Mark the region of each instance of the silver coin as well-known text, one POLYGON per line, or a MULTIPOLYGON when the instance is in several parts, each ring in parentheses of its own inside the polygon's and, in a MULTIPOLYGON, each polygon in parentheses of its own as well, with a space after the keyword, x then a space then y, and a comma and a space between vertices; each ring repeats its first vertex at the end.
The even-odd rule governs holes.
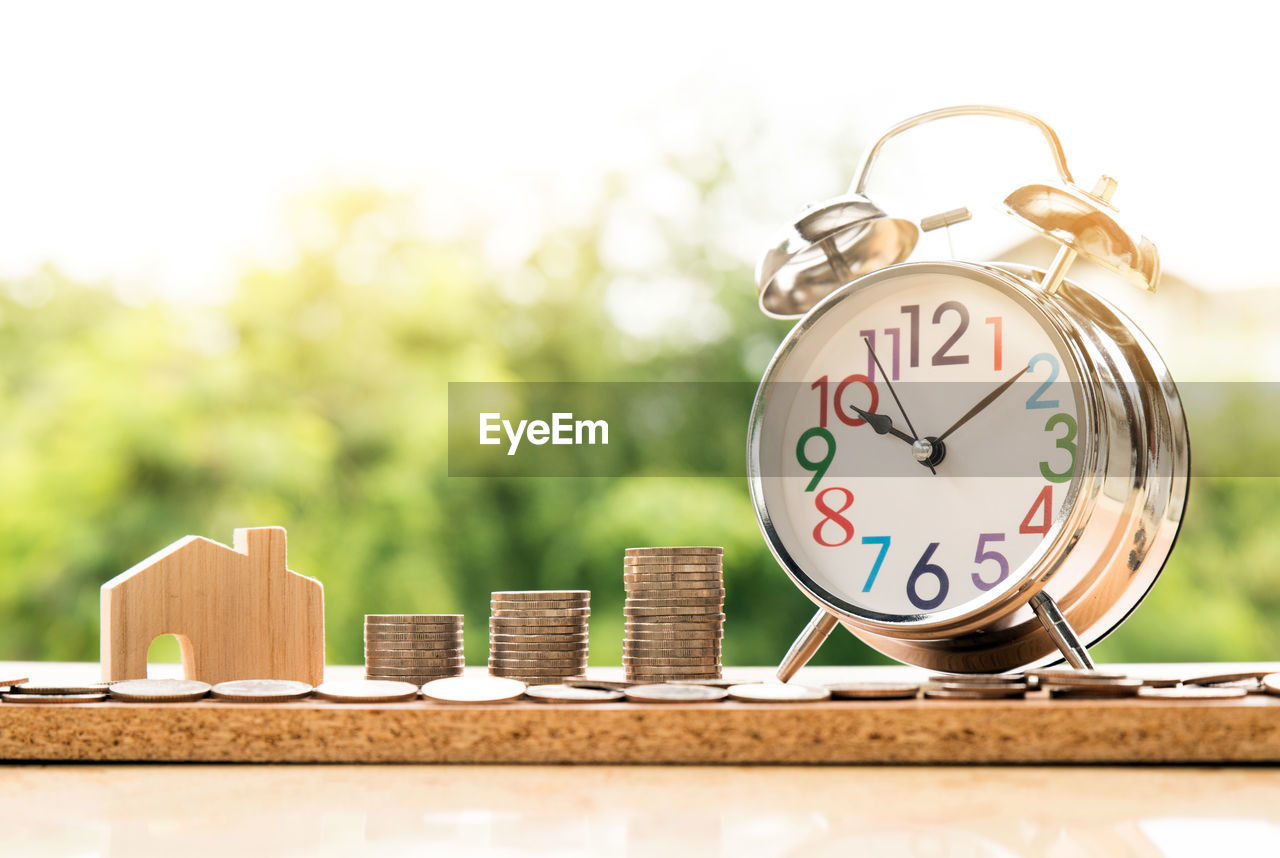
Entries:
POLYGON ((566 679, 563 684, 575 687, 592 688, 599 688, 609 690, 623 690, 639 683, 625 680, 610 680, 588 679, 583 679, 566 679))
POLYGON ((668 676, 672 677, 681 676, 692 676, 705 677, 709 674, 718 677, 720 670, 720 665, 712 663, 700 665, 658 665, 628 664, 624 665, 624 671, 628 678, 635 676, 668 676))
POLYGON ((415 699, 418 694, 418 686, 404 681, 372 680, 327 681, 314 689, 316 697, 336 702, 396 702, 415 699))
POLYGON ((465 638, 461 630, 435 633, 407 631, 372 631, 366 630, 364 634, 364 640, 409 640, 430 642, 435 641, 461 641, 465 638))
POLYGON ((983 700, 1016 699, 1025 698, 1026 688, 1019 686, 958 686, 951 688, 930 687, 926 684, 923 688, 924 697, 932 699, 983 700))
POLYGON ((451 659, 421 659, 417 660, 405 659, 366 659, 365 664, 366 670, 377 671, 389 670, 394 671, 410 671, 419 672, 465 666, 465 659, 461 656, 451 659))
POLYGON ((364 618, 366 623, 391 623, 400 624, 404 623, 421 624, 448 624, 452 625, 461 624, 464 619, 464 614, 366 614, 364 618))
POLYGON ((492 676, 515 679, 522 682, 527 686, 554 685, 562 684, 570 679, 581 677, 581 674, 564 675, 560 674, 530 674, 526 672, 513 672, 507 673, 495 671, 491 671, 492 676))
MULTIPOLYGON (((1117 684, 1092 686, 1078 685, 1044 686, 1048 691, 1050 697, 1056 699, 1111 699, 1136 697, 1145 687, 1140 680, 1129 680, 1133 685, 1121 685, 1117 684)), ((1165 691, 1170 689, 1147 689, 1165 691)))
POLYGON ((623 698, 623 691, 596 688, 549 684, 531 686, 526 689, 526 695, 537 702, 556 703, 572 703, 576 704, 613 702, 623 698))
POLYGON ((198 700, 206 696, 211 689, 210 684, 201 681, 172 679, 137 679, 114 682, 108 692, 112 698, 128 702, 186 702, 198 700))
POLYGON ((690 703, 718 701, 726 697, 728 693, 726 689, 707 686, 670 684, 663 683, 659 684, 635 685, 623 691, 627 699, 636 702, 663 703, 690 703))
POLYGON ((301 699, 310 695, 313 689, 310 684, 298 681, 267 679, 251 679, 222 682, 212 686, 211 695, 215 698, 245 702, 277 702, 301 699))
POLYGON ((920 687, 915 683, 875 682, 845 682, 827 684, 826 687, 833 698, 846 699, 907 699, 917 697, 920 687))
POLYGON ((636 563, 624 565, 623 570, 624 584, 674 582, 698 582, 705 586, 723 586, 724 578, 723 569, 717 564, 709 564, 686 562, 676 560, 662 563, 636 563))
POLYGON ((1137 695, 1142 698, 1168 700, 1210 700, 1233 699, 1247 696, 1247 692, 1243 688, 1195 686, 1183 686, 1171 688, 1142 688, 1137 695))
POLYGON ((658 647, 650 645, 642 645, 624 641, 624 657, 669 659, 674 658, 720 658, 722 654, 720 647, 690 648, 677 649, 666 647, 658 647))
POLYGON ((489 636, 490 642, 524 644, 580 644, 585 645, 589 640, 589 634, 535 634, 521 635, 496 633, 489 636))
POLYGON ((1040 688, 1049 690, 1074 689, 1104 693, 1111 691, 1121 695, 1128 691, 1132 692, 1144 686, 1143 680, 1127 678, 1090 679, 1072 678, 1068 682, 1055 678, 1051 680, 1045 679, 1040 680, 1040 688))
POLYGON ((426 683, 437 679, 463 675, 461 669, 447 671, 429 672, 417 675, 387 675, 365 672, 364 681, 389 681, 413 685, 415 689, 426 683))
POLYGON ((515 601, 524 600, 544 601, 549 600, 575 601, 580 600, 590 600, 591 590, 526 590, 522 591, 492 591, 491 599, 511 600, 515 601))
POLYGON ((491 631, 519 634, 523 633, 542 634, 554 633, 577 634, 585 633, 588 625, 588 617, 584 616, 577 618, 499 617, 491 617, 489 622, 491 631), (519 629, 528 631, 505 631, 509 629, 519 629))
POLYGON ((1252 681, 1260 685, 1270 672, 1264 671, 1220 674, 1203 676, 1183 680, 1183 684, 1201 686, 1233 685, 1252 681))
POLYGON ((1181 684, 1181 680, 1174 678, 1163 678, 1159 679, 1145 678, 1142 681, 1145 686, 1159 688, 1176 687, 1181 684))
POLYGON ((816 702, 829 699, 830 693, 826 688, 773 682, 759 682, 732 686, 727 689, 728 696, 733 699, 746 702, 816 702))
POLYGON ((372 657, 393 659, 398 658, 418 659, 425 658, 443 659, 461 656, 465 650, 461 647, 419 648, 413 649, 401 648, 365 647, 366 658, 372 657))
POLYGON ((581 675, 587 667, 586 659, 576 661, 564 662, 549 662, 533 659, 527 660, 505 659, 489 659, 488 666, 492 669, 500 669, 507 672, 516 671, 528 672, 557 671, 565 675, 581 675))
POLYGON ((1013 674, 937 674, 929 677, 930 682, 954 684, 975 684, 979 685, 1000 684, 1026 685, 1026 675, 1019 673, 1013 674))
POLYGON ((497 703, 513 700, 523 695, 526 687, 524 683, 517 680, 492 676, 488 677, 457 677, 435 680, 424 685, 421 690, 424 697, 438 702, 453 703, 497 703))
POLYGON ((589 616, 590 610, 585 608, 581 609, 525 609, 511 610, 496 608, 491 610, 491 619, 558 619, 564 622, 584 620, 589 616))
POLYGON ((1059 684, 1078 683, 1087 683, 1097 680, 1112 680, 1129 679, 1127 675, 1118 673, 1096 670, 1065 668, 1053 668, 1024 671, 1026 676, 1042 682, 1052 681, 1059 684))
POLYGON ((1274 695, 1280 695, 1280 673, 1273 673, 1265 675, 1261 682, 1266 693, 1274 695))
POLYGON ((109 689, 111 683, 103 682, 98 682, 79 684, 57 683, 36 683, 23 681, 9 687, 9 693, 16 694, 29 694, 54 696, 67 695, 78 695, 105 694, 109 689))
POLYGON ((104 691, 95 693, 59 694, 17 693, 0 693, 0 699, 7 703, 26 704, 72 704, 100 702, 107 699, 107 695, 104 691))
POLYGON ((718 623, 724 621, 726 615, 716 607, 674 607, 636 608, 624 606, 623 613, 625 617, 639 620, 649 623, 682 623, 697 622, 718 623))

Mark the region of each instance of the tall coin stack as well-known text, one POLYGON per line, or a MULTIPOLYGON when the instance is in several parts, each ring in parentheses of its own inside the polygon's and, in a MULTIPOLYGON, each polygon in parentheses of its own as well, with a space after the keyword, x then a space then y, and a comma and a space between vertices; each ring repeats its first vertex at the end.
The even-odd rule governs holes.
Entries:
POLYGON ((463 616, 459 614, 417 614, 413 615, 365 615, 365 648, 366 679, 402 681, 420 685, 435 679, 461 675, 465 662, 463 647, 463 616))
POLYGON ((721 642, 723 635, 723 547, 647 547, 626 549, 624 560, 625 614, 626 618, 623 659, 627 680, 655 683, 681 679, 718 679, 721 674, 721 642))
POLYGON ((554 684, 570 677, 583 676, 588 658, 588 628, 590 591, 582 590, 561 591, 499 591, 491 594, 490 647, 489 669, 492 675, 517 679, 530 684, 554 684))

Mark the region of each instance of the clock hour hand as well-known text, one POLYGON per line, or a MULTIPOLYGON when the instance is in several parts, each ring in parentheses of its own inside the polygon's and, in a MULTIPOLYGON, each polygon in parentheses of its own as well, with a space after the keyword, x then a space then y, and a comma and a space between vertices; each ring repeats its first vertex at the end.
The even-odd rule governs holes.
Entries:
POLYGON ((882 435, 889 434, 909 444, 913 444, 916 439, 894 427, 890 416, 866 411, 854 405, 847 406, 857 413, 861 419, 871 426, 876 433, 882 435))
POLYGON ((1030 365, 1023 368, 988 394, 938 437, 937 441, 943 441, 958 429, 983 410, 993 402, 1025 373, 1029 371, 1030 365))

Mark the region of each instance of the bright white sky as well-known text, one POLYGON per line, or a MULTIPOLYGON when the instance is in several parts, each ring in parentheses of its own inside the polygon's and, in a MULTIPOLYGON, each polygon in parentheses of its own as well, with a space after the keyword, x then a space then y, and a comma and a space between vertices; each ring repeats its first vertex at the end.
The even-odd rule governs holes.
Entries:
MULTIPOLYGON (((735 177, 750 216, 727 226, 746 261, 801 204, 842 191, 856 164, 832 165, 828 155, 855 131, 858 141, 908 115, 948 103, 987 102, 1027 108, 1056 126, 1082 185, 1104 170, 1121 180, 1116 205, 1162 249, 1166 269, 1209 289, 1277 284, 1272 201, 1280 197, 1275 155, 1280 134, 1275 88, 1280 79, 1276 8, 1263 3, 829 3, 684 3, 431 3, 5 4, 0 18, 0 276, 18 276, 51 259, 81 277, 108 277, 195 298, 214 295, 240 260, 279 252, 286 199, 320 186, 362 181, 432 194, 438 231, 474 222, 498 232, 521 221, 581 217, 575 192, 606 170, 643 171, 665 149, 691 148, 715 134, 748 138, 735 177)), ((992 120, 974 120, 904 143, 871 183, 880 203, 921 199, 914 217, 964 204, 983 211, 1015 185, 1052 176, 1038 137, 992 120), (948 183, 973 174, 989 199, 971 200, 948 183), (1013 165, 1024 171, 993 180, 988 173, 1013 165)), ((974 229, 964 239, 968 254, 994 253, 1009 237, 974 229)))

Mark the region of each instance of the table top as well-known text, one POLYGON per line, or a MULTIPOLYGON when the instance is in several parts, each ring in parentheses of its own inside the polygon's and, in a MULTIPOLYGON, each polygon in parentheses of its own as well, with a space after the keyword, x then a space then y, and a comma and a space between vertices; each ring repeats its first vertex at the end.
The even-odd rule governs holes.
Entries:
MULTIPOLYGON (((947 766, 660 766, 183 765, 16 764, 0 766, 0 815, 7 821, 4 854, 40 856, 331 856, 422 854, 450 855, 677 856, 961 855, 966 856, 1201 856, 1249 849, 1254 854, 1280 854, 1280 773, 1273 767, 947 766)), ((1205 674, 1222 665, 1133 666, 1141 675, 1205 674)), ((84 664, 55 667, 60 677, 83 676, 84 664)), ((48 665, 40 665, 41 678, 52 678, 48 665)))

